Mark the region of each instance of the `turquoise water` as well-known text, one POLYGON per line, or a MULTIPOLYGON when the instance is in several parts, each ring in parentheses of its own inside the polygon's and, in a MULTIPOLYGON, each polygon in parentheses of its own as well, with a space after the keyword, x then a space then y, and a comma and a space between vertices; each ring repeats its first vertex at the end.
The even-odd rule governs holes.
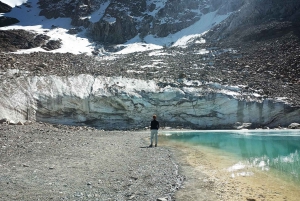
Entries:
POLYGON ((264 171, 269 171, 269 170, 277 172, 283 175, 283 176, 300 184, 300 130, 252 130, 242 130, 240 131, 195 131, 173 132, 165 132, 166 138, 168 139, 191 144, 211 147, 228 153, 233 155, 240 159, 242 164, 246 166, 256 167, 258 169, 264 171))

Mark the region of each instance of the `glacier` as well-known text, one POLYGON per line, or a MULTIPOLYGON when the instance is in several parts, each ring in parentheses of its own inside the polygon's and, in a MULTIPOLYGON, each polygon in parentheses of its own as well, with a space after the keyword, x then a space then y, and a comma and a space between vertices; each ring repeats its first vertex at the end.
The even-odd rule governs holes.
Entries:
POLYGON ((203 83, 197 80, 191 81, 179 80, 180 84, 171 83, 167 84, 161 80, 143 80, 121 77, 110 77, 82 74, 75 76, 21 76, 15 79, 5 79, 0 88, 0 119, 6 118, 13 122, 39 121, 57 124, 86 125, 104 129, 140 129, 148 126, 153 114, 157 115, 162 127, 205 129, 224 129, 237 128, 244 124, 251 128, 276 127, 280 126, 285 127, 294 122, 299 122, 300 108, 295 108, 283 101, 265 98, 254 93, 244 94, 239 86, 227 86, 216 83, 203 83))

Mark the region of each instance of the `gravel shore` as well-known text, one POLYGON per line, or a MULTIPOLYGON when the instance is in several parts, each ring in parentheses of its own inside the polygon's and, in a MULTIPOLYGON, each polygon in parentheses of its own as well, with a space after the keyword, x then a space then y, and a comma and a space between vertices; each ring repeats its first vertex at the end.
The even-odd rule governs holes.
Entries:
POLYGON ((232 178, 226 168, 236 162, 230 160, 221 153, 214 153, 208 148, 190 146, 180 143, 170 142, 160 135, 158 147, 149 148, 149 131, 104 131, 86 127, 78 127, 62 125, 54 125, 43 123, 33 123, 29 125, 0 125, 0 199, 5 201, 18 200, 26 201, 34 200, 134 200, 183 201, 187 200, 202 201, 213 201, 230 200, 234 201, 247 200, 273 200, 277 201, 286 200, 297 201, 300 195, 299 187, 288 181, 278 179, 271 174, 249 170, 254 172, 254 176, 232 178))
POLYGON ((41 123, 34 123, 30 125, 18 126, 0 125, 0 200, 97 200, 175 200, 174 194, 180 187, 184 179, 179 172, 177 163, 171 151, 164 147, 148 148, 148 140, 149 132, 145 130, 140 132, 132 131, 102 131, 84 127, 74 127, 41 123))

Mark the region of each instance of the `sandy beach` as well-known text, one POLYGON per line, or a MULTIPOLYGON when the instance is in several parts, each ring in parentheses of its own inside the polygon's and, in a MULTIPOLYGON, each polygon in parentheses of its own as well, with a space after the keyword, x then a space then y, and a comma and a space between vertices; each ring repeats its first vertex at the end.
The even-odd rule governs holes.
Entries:
POLYGON ((257 201, 262 200, 298 200, 300 194, 298 189, 288 183, 264 173, 254 172, 254 176, 232 178, 225 168, 232 163, 222 154, 218 157, 209 149, 188 146, 184 144, 166 141, 163 136, 159 136, 159 146, 154 148, 148 148, 149 142, 149 131, 102 131, 86 127, 77 127, 39 123, 24 126, 0 125, 0 200, 85 200, 177 200, 181 201, 190 200, 198 201, 235 200, 257 201))

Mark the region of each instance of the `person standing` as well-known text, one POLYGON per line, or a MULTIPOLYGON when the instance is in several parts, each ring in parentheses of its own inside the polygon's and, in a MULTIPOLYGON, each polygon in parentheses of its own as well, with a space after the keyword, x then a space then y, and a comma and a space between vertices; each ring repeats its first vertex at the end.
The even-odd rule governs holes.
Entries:
POLYGON ((149 147, 153 147, 153 137, 155 140, 155 147, 157 147, 157 137, 158 139, 157 134, 158 136, 159 123, 156 119, 156 115, 153 115, 153 120, 151 121, 151 125, 150 129, 151 131, 151 135, 150 137, 151 143, 149 147))

